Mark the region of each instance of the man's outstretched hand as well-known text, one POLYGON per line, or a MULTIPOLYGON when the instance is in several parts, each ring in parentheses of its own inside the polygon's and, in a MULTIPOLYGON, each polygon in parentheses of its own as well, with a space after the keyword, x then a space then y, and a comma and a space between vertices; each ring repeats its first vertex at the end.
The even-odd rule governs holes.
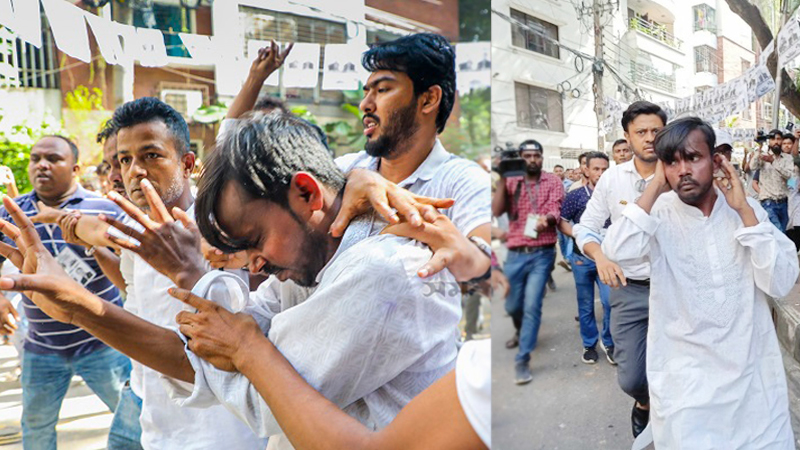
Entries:
POLYGON ((139 241, 139 245, 107 233, 106 237, 119 247, 136 253, 155 269, 169 278, 179 287, 191 289, 205 272, 200 243, 200 234, 193 220, 179 208, 173 208, 173 213, 179 222, 174 219, 149 181, 145 179, 140 184, 150 209, 150 217, 129 201, 113 191, 109 193, 109 198, 119 205, 129 216, 143 227, 144 231, 137 230, 105 215, 99 215, 100 219, 132 238, 139 241))
POLYGON ((219 369, 227 371, 236 371, 245 357, 251 339, 265 339, 257 323, 250 315, 243 313, 234 314, 215 303, 197 296, 186 290, 178 288, 168 290, 171 296, 196 309, 195 313, 184 311, 180 312, 176 317, 180 332, 189 338, 188 345, 190 350, 219 369))
POLYGON ((72 323, 75 310, 82 307, 97 305, 86 303, 87 293, 89 298, 92 294, 71 278, 67 274, 44 246, 32 222, 10 197, 4 196, 3 204, 17 225, 0 219, 0 231, 15 242, 16 248, 0 241, 0 253, 14 264, 22 273, 12 274, 0 277, 0 290, 21 291, 37 305, 41 310, 54 319, 66 323, 72 323))

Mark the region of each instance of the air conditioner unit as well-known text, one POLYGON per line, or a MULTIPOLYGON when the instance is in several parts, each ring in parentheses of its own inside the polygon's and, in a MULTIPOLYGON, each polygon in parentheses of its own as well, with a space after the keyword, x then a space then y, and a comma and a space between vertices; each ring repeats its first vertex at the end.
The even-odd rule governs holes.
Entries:
POLYGON ((191 117, 196 110, 203 106, 203 92, 199 90, 165 89, 162 89, 160 95, 161 100, 173 107, 187 119, 191 117))

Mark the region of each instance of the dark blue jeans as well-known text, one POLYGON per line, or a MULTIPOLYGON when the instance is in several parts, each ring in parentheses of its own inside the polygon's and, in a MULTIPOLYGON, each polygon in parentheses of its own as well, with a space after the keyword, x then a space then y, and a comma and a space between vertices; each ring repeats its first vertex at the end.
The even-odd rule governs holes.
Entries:
POLYGON ((760 203, 768 214, 770 222, 772 222, 781 232, 785 233, 788 223, 788 201, 777 202, 770 200, 765 200, 760 203))
POLYGON ((62 403, 74 374, 80 375, 89 387, 107 406, 113 412, 116 408, 124 382, 129 379, 131 368, 130 359, 110 347, 103 347, 88 354, 77 357, 70 357, 52 354, 39 354, 28 350, 23 353, 21 382, 23 403, 22 422, 23 446, 24 450, 56 450, 56 425, 62 403))
POLYGON ((535 349, 541 321, 543 299, 546 283, 555 260, 556 251, 554 246, 537 249, 530 253, 521 253, 510 248, 504 270, 510 283, 510 294, 506 302, 506 310, 515 322, 521 324, 519 342, 519 352, 515 358, 517 362, 528 362, 530 358, 530 353, 535 349))
POLYGON ((566 261, 570 261, 570 257, 573 252, 573 240, 569 237, 558 231, 558 242, 559 246, 562 256, 566 261))
POLYGON ((592 260, 584 256, 573 253, 571 260, 576 287, 581 339, 585 348, 592 347, 596 345, 600 336, 595 316, 594 299, 594 286, 597 285, 603 309, 602 341, 604 346, 608 347, 613 346, 612 336, 610 330, 610 319, 611 311, 609 299, 610 288, 601 282, 598 276, 596 265, 592 260))

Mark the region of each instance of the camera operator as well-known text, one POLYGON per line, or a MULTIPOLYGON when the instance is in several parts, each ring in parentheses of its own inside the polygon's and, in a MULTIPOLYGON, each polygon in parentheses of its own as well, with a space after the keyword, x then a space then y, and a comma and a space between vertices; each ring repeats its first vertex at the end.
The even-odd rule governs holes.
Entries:
POLYGON ((542 301, 547 281, 556 256, 555 244, 557 240, 556 227, 559 219, 564 190, 561 180, 555 175, 543 171, 543 148, 536 140, 528 140, 521 143, 517 159, 511 152, 505 152, 500 165, 502 178, 494 195, 492 204, 493 214, 498 217, 507 211, 510 220, 507 238, 508 257, 504 267, 510 286, 510 294, 506 303, 506 310, 512 318, 518 334, 507 343, 508 349, 520 345, 515 361, 516 384, 525 384, 532 380, 529 364, 530 354, 535 349, 542 313, 542 301), (508 170, 509 165, 516 169, 519 157, 525 163, 523 175, 516 170, 508 170))
POLYGON ((793 176, 793 161, 791 155, 782 152, 782 144, 783 136, 781 130, 774 129, 767 135, 769 152, 758 152, 752 159, 751 164, 752 170, 759 170, 759 201, 768 214, 771 222, 781 231, 785 233, 788 223, 788 190, 787 181, 793 176))

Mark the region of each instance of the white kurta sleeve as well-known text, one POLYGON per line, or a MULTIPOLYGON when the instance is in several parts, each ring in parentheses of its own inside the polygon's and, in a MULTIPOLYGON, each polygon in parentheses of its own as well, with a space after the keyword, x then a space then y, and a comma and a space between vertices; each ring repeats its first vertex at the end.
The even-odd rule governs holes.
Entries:
POLYGON ((758 225, 751 227, 742 227, 734 233, 735 239, 742 245, 750 249, 750 258, 754 271, 754 278, 756 286, 770 296, 779 298, 787 295, 795 284, 800 273, 796 248, 791 240, 769 221, 768 215, 758 202, 748 198, 748 202, 754 210, 759 221, 758 225))
POLYGON ((611 215, 607 203, 608 179, 601 177, 591 196, 581 217, 579 222, 573 226, 573 234, 577 244, 581 251, 585 253, 584 248, 587 243, 592 242, 599 244, 603 242, 604 228, 605 223, 611 215))
MULTIPOLYGON (((456 355, 455 332, 460 315, 460 295, 449 288, 455 284, 451 275, 446 271, 424 281, 415 275, 416 268, 430 258, 431 252, 418 247, 403 246, 391 255, 383 254, 385 246, 360 246, 359 253, 340 266, 338 273, 330 270, 325 276, 336 280, 322 285, 303 303, 273 317, 268 337, 306 381, 331 401, 343 408, 375 391, 407 370, 428 371, 441 357, 442 352, 448 352, 451 364, 445 370, 453 369, 456 355), (428 285, 437 283, 447 289, 432 289, 428 285), (408 248, 414 250, 414 257, 409 257, 408 248)), ((253 431, 263 437, 282 433, 268 406, 252 384, 241 374, 221 371, 187 351, 196 372, 196 387, 200 382, 229 410, 250 426, 253 431)))
POLYGON ((610 260, 615 262, 622 268, 624 272, 628 272, 632 267, 650 261, 650 243, 659 225, 660 221, 646 212, 636 204, 630 204, 624 209, 620 218, 609 227, 602 245, 603 254, 610 260))

